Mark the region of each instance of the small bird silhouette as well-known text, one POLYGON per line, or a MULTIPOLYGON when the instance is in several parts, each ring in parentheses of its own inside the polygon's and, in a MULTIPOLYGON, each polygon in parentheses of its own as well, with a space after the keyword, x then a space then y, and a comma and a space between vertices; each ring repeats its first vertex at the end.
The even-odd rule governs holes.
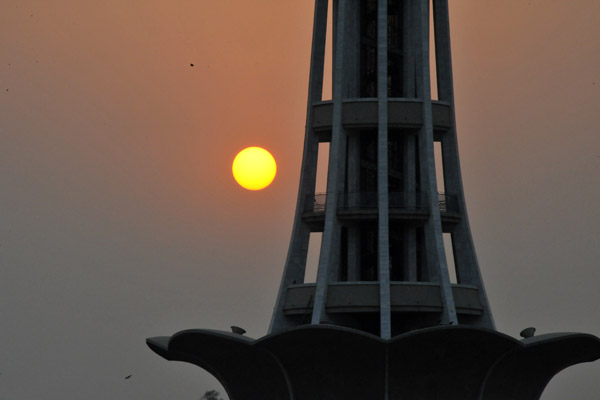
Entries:
POLYGON ((130 375, 126 376, 125 379, 126 380, 130 379, 132 377, 131 373, 130 375))
POLYGON ((529 327, 524 329, 520 332, 520 336, 524 338, 529 338, 534 336, 536 329, 533 327, 529 327))
POLYGON ((194 67, 194 64, 192 63, 189 65, 192 67, 194 67))

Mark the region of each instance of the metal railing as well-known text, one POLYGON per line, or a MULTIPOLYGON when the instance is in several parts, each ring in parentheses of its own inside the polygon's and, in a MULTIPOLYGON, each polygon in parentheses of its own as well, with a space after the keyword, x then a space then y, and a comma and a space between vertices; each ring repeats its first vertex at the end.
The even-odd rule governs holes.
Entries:
POLYGON ((308 195, 305 200, 304 209, 305 212, 324 213, 325 211, 326 197, 326 193, 318 193, 313 195, 308 195))
POLYGON ((444 193, 438 193, 438 201, 441 213, 454 213, 459 214, 459 205, 457 196, 453 195, 449 195, 444 193))
POLYGON ((389 209, 411 209, 428 210, 428 194, 424 192, 389 192, 388 197, 389 209))
MULTIPOLYGON (((343 210, 368 210, 377 209, 378 205, 378 196, 377 192, 352 192, 348 193, 340 193, 338 197, 338 209, 343 210)), ((421 192, 390 192, 388 195, 389 209, 428 210, 427 193, 421 192)), ((326 204, 326 193, 318 193, 314 195, 308 195, 305 201, 304 212, 324 213, 326 204)), ((459 213, 458 198, 454 195, 450 195, 442 193, 438 193, 438 204, 442 213, 459 213)))
MULTIPOLYGON (((376 209, 378 205, 378 192, 352 192, 350 193, 342 193, 339 198, 338 205, 338 209, 347 210, 376 209)), ((389 208, 398 209, 427 209, 427 197, 426 193, 408 192, 388 192, 388 202, 389 208)))

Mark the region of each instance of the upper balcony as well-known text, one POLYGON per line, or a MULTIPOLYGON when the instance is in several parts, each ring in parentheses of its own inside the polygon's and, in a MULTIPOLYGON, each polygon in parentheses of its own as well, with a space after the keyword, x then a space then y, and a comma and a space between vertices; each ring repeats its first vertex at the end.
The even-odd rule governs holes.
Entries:
MULTIPOLYGON (((376 98, 363 98, 359 99, 348 99, 343 101, 342 118, 342 125, 348 129, 375 128, 378 123, 378 102, 376 98)), ((388 124, 390 128, 417 128, 423 125, 423 104, 420 100, 399 98, 389 98, 388 103, 388 124)), ((313 105, 312 128, 318 132, 323 141, 329 141, 333 122, 333 101, 325 101, 313 105)), ((432 104, 432 120, 435 133, 440 134, 452 127, 452 112, 450 104, 435 100, 432 104)))
MULTIPOLYGON (((389 216, 390 220, 409 220, 424 221, 428 218, 430 211, 427 194, 422 192, 388 192, 388 198, 389 216)), ((339 193, 337 201, 337 212, 338 218, 348 220, 376 220, 378 213, 378 192, 355 192, 353 193, 339 193)), ((303 218, 316 232, 322 229, 325 214, 327 193, 318 193, 306 197, 304 205, 303 218)), ((438 192, 437 196, 443 224, 452 224, 458 222, 460 218, 460 213, 458 199, 455 195, 450 195, 438 192)))

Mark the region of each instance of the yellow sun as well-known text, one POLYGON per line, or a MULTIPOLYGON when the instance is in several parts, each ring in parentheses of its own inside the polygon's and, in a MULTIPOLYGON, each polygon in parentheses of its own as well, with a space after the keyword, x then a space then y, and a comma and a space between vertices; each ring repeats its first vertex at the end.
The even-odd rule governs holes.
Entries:
POLYGON ((233 162, 232 169, 233 175, 238 184, 244 188, 250 190, 260 190, 270 185, 276 174, 276 163, 272 155, 265 149, 258 147, 248 147, 238 153, 233 162))

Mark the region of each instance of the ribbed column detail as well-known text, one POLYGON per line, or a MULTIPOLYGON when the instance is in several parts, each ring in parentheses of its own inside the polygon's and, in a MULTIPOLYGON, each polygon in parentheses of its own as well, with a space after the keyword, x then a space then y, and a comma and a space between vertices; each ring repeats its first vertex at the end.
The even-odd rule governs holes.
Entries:
POLYGON ((378 163, 377 168, 378 206, 378 270, 380 289, 380 334, 382 338, 391 338, 390 273, 389 238, 389 209, 388 186, 388 101, 387 87, 388 83, 388 62, 387 7, 388 0, 378 0, 378 25, 377 41, 378 75, 377 87, 378 97, 378 129, 377 152, 378 163))
POLYGON ((329 320, 326 314, 326 305, 328 286, 334 279, 339 265, 339 257, 341 226, 337 217, 338 196, 340 191, 343 187, 345 174, 346 142, 346 133, 342 125, 342 113, 345 77, 344 55, 345 51, 345 29, 348 1, 339 0, 334 15, 335 25, 334 38, 333 86, 332 97, 333 102, 332 131, 328 172, 327 192, 324 227, 319 260, 313 311, 311 323, 316 324, 329 320))
POLYGON ((426 258, 430 281, 438 282, 440 286, 443 309, 441 320, 441 324, 457 324, 458 322, 445 254, 442 232, 440 209, 438 201, 433 138, 433 129, 430 72, 429 51, 429 0, 417 0, 420 39, 419 60, 420 67, 421 89, 418 93, 423 102, 423 124, 418 138, 419 142, 421 182, 427 192, 430 214, 429 219, 425 225, 426 258))
POLYGON ((322 97, 328 6, 328 0, 315 0, 315 6, 309 84, 305 139, 302 162, 299 190, 291 239, 284 270, 274 311, 269 328, 270 333, 292 328, 294 324, 285 317, 283 310, 286 298, 286 292, 289 285, 303 282, 305 272, 308 247, 310 236, 310 230, 307 225, 302 219, 302 213, 305 208, 305 201, 310 194, 314 193, 316 180, 318 149, 318 139, 312 127, 313 111, 313 105, 320 101, 322 97))
POLYGON ((456 263, 456 272, 460 283, 475 285, 479 287, 479 298, 484 307, 484 315, 474 324, 489 329, 495 329, 494 323, 480 271, 470 229, 463 188, 457 141, 451 57, 450 30, 449 21, 448 0, 433 0, 433 11, 435 28, 436 58, 438 86, 438 96, 440 100, 451 104, 451 128, 444 136, 442 140, 442 157, 444 164, 444 172, 445 192, 456 194, 462 215, 457 227, 452 231, 452 242, 456 263))

